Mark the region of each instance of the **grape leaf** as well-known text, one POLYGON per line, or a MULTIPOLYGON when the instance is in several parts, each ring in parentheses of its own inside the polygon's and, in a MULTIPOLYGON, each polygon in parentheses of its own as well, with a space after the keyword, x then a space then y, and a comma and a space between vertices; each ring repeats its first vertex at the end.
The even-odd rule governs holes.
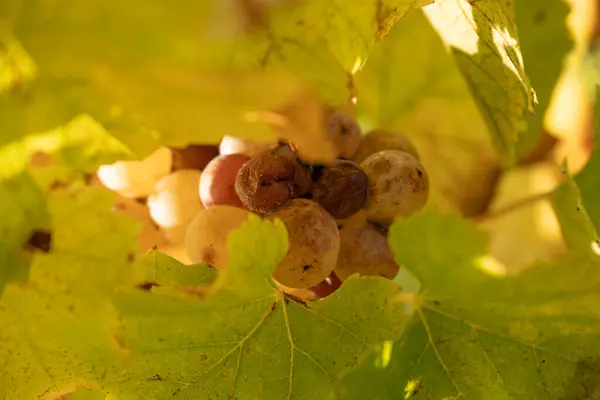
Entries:
POLYGON ((519 44, 527 70, 533 71, 530 77, 531 84, 535 90, 539 103, 536 107, 535 113, 531 116, 526 115, 527 128, 521 135, 517 144, 517 152, 521 155, 531 150, 535 145, 541 131, 544 127, 543 119, 552 99, 553 92, 563 68, 567 55, 573 46, 573 42, 567 29, 566 22, 569 11, 569 7, 564 0, 533 0, 529 1, 516 1, 514 5, 519 36, 519 44))
POLYGON ((492 134, 494 144, 504 164, 509 165, 515 161, 516 157, 515 145, 522 127, 521 122, 527 111, 532 111, 537 100, 525 73, 515 22, 514 1, 481 0, 476 2, 464 0, 442 0, 424 8, 424 12, 454 56, 460 70, 467 81, 492 134))
POLYGON ((146 154, 157 143, 144 138, 137 127, 148 127, 158 130, 162 144, 179 146, 189 143, 215 143, 225 134, 258 139, 274 139, 273 126, 280 135, 295 140, 306 137, 311 146, 304 146, 305 158, 314 161, 331 161, 333 150, 325 135, 319 114, 303 118, 285 113, 291 105, 313 103, 315 108, 322 106, 302 73, 299 79, 293 72, 306 71, 311 78, 318 73, 317 83, 336 82, 335 96, 339 102, 349 97, 347 88, 349 73, 359 68, 366 59, 373 43, 410 9, 431 1, 383 0, 366 4, 355 0, 352 4, 311 0, 303 1, 290 12, 274 13, 266 28, 250 36, 228 40, 207 37, 205 27, 212 10, 210 2, 186 2, 185 6, 173 7, 167 1, 148 7, 114 1, 85 3, 71 1, 52 8, 25 0, 14 31, 38 64, 41 75, 27 99, 14 102, 4 97, 0 102, 0 118, 10 132, 41 131, 63 123, 81 110, 90 113, 137 153, 146 154))
POLYGON ((46 200, 30 175, 26 173, 21 174, 4 179, 0 179, 0 298, 6 282, 15 281, 21 281, 26 279, 32 249, 27 243, 35 230, 45 228, 48 222, 48 217, 46 207, 46 200))
POLYGON ((365 129, 384 128, 403 133, 415 144, 430 178, 430 198, 427 207, 434 207, 442 211, 458 210, 467 215, 477 214, 484 208, 498 169, 498 163, 485 122, 479 113, 470 91, 453 60, 445 51, 441 40, 421 12, 417 11, 408 15, 399 23, 392 28, 386 39, 375 46, 368 62, 355 78, 358 95, 357 114, 365 129), (406 40, 411 37, 419 40, 406 40))
POLYGON ((173 258, 159 251, 152 250, 139 261, 143 264, 142 268, 146 271, 146 279, 151 282, 155 282, 162 285, 179 286, 201 286, 208 285, 213 283, 217 275, 216 269, 211 268, 204 264, 185 265, 173 258))
POLYGON ((233 257, 227 269, 221 271, 213 285, 201 291, 187 291, 177 287, 157 293, 124 291, 116 297, 124 328, 122 339, 132 355, 126 370, 118 383, 107 383, 106 388, 120 395, 134 394, 146 398, 180 397, 209 398, 225 397, 234 398, 327 398, 332 394, 334 378, 354 364, 369 344, 400 335, 406 319, 406 305, 398 298, 398 288, 391 282, 380 278, 350 279, 333 295, 319 302, 304 305, 276 290, 270 275, 287 250, 286 231, 281 221, 272 222, 254 217, 230 236, 228 245, 233 257))
POLYGON ((361 367, 360 371, 347 376, 345 399, 361 398, 370 390, 371 399, 413 398, 450 399, 460 398, 495 399, 560 399, 595 398, 600 392, 600 350, 597 345, 599 339, 600 313, 593 305, 600 301, 600 273, 598 261, 575 252, 555 264, 536 267, 518 276, 507 278, 489 273, 489 262, 480 256, 486 253, 484 234, 457 217, 424 213, 405 220, 397 220, 390 230, 390 243, 399 262, 420 278, 423 288, 413 299, 416 312, 402 338, 379 350, 379 356, 372 356, 361 367))
POLYGON ((129 285, 140 280, 131 266, 129 255, 134 249, 138 227, 126 218, 110 211, 113 195, 104 189, 87 189, 79 191, 66 190, 50 194, 48 201, 52 247, 48 253, 39 253, 34 256, 30 268, 28 281, 23 284, 8 284, 0 301, 0 384, 0 397, 15 398, 55 398, 59 394, 72 391, 77 385, 88 387, 101 378, 110 379, 108 367, 118 359, 120 348, 113 334, 118 325, 117 317, 108 300, 108 294, 113 292, 116 284, 129 285))
POLYGON ((600 176, 597 171, 600 171, 600 145, 596 144, 590 159, 588 161, 583 170, 578 173, 575 179, 581 191, 581 197, 590 218, 596 228, 600 227, 600 205, 597 200, 599 195, 600 185, 600 176))

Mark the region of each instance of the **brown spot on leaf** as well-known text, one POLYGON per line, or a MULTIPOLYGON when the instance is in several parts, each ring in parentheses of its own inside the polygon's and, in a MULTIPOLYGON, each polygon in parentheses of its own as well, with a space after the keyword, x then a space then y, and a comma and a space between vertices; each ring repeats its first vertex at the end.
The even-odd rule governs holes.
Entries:
POLYGON ((52 232, 44 230, 35 230, 31 235, 28 240, 28 246, 33 249, 42 251, 46 253, 50 251, 52 243, 52 232))

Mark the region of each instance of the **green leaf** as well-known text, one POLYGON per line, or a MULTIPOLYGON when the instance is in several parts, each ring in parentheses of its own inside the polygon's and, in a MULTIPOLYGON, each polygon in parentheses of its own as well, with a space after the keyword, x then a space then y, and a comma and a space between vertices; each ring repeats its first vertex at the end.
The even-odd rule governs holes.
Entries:
POLYGON ((383 128, 405 134, 415 145, 430 178, 430 198, 427 206, 444 211, 456 210, 467 215, 478 214, 484 207, 496 175, 498 161, 490 139, 490 134, 465 81, 451 56, 447 54, 439 37, 420 10, 409 14, 393 27, 386 39, 375 46, 367 64, 356 74, 355 81, 358 95, 357 112, 364 129, 383 128))
POLYGON ((524 70, 522 54, 518 44, 517 26, 515 22, 514 1, 503 1, 487 0, 472 2, 465 0, 441 0, 423 10, 455 58, 459 68, 468 83, 480 109, 489 127, 497 151, 505 165, 511 165, 516 159, 515 145, 522 129, 521 122, 527 112, 533 111, 533 106, 537 101, 524 70))
POLYGON ((307 151, 314 160, 330 160, 333 152, 325 137, 319 112, 309 116, 289 115, 286 108, 299 102, 320 104, 319 98, 309 93, 313 81, 326 99, 337 104, 353 96, 347 89, 349 79, 366 61, 371 47, 409 10, 431 1, 383 0, 366 4, 356 1, 349 5, 344 2, 303 1, 289 12, 274 13, 266 27, 249 36, 227 39, 207 36, 208 22, 212 13, 212 2, 189 2, 177 8, 166 2, 147 7, 114 1, 85 3, 70 1, 55 8, 44 7, 32 0, 25 0, 14 30, 39 66, 40 74, 29 100, 13 102, 6 98, 0 100, 0 117, 8 131, 21 133, 44 130, 63 123, 82 111, 90 113, 137 153, 145 154, 153 142, 140 135, 141 126, 158 130, 162 144, 215 143, 225 134, 254 139, 275 139, 274 126, 282 132, 278 134, 299 142, 305 135, 315 142, 307 151))
POLYGON ((142 268, 146 271, 146 280, 158 283, 162 285, 175 286, 204 286, 212 284, 217 276, 217 270, 204 264, 185 265, 173 258, 159 251, 152 250, 141 259, 139 263, 143 264, 142 268))
POLYGON ((96 389, 87 389, 77 388, 69 398, 69 400, 105 400, 107 397, 105 393, 100 390, 96 389))
POLYGON ((422 279, 422 292, 414 296, 415 315, 401 339, 382 347, 345 380, 346 388, 344 399, 368 398, 373 399, 421 398, 444 399, 561 399, 592 398, 598 395, 600 349, 597 345, 599 339, 600 313, 593 305, 600 301, 600 264, 576 253, 552 265, 539 266, 513 278, 485 272, 477 255, 484 251, 483 236, 467 222, 451 216, 442 216, 428 213, 395 222, 390 232, 390 241, 398 261, 422 279), (419 242, 407 241, 408 237, 419 238, 419 242))
POLYGON ((584 205, 591 220, 596 228, 600 227, 600 205, 597 200, 600 195, 600 174, 597 172, 600 171, 600 145, 596 144, 591 157, 583 169, 576 175, 575 180, 581 192, 581 198, 584 205))
POLYGON ((254 217, 229 237, 229 248, 234 250, 229 268, 220 272, 213 286, 201 291, 191 291, 174 286, 169 293, 123 292, 116 298, 124 328, 122 335, 124 343, 131 350, 131 359, 119 383, 108 383, 106 387, 123 395, 133 394, 146 398, 180 397, 207 398, 215 397, 256 398, 327 398, 333 393, 335 376, 349 369, 368 346, 381 340, 395 337, 401 333, 406 319, 406 304, 397 299, 398 289, 392 282, 380 278, 350 279, 333 295, 319 302, 303 304, 286 296, 275 287, 271 278, 272 271, 288 249, 285 228, 280 221, 271 222, 254 217))
POLYGON ((48 201, 52 242, 50 252, 34 254, 30 268, 28 282, 7 285, 0 301, 0 367, 4 372, 0 377, 0 393, 10 393, 11 398, 37 398, 42 395, 54 399, 58 394, 71 391, 78 385, 87 387, 90 382, 98 382, 100 378, 111 379, 108 368, 119 359, 120 347, 114 335, 118 325, 117 316, 106 297, 114 291, 115 285, 130 285, 141 278, 135 274, 129 255, 134 249, 138 227, 126 218, 110 211, 113 196, 105 190, 89 189, 82 192, 63 192, 51 194, 48 201))
POLYGON ((29 174, 23 173, 4 180, 0 179, 0 298, 6 283, 12 281, 21 281, 26 279, 32 250, 28 247, 27 243, 34 230, 46 228, 49 219, 46 208, 46 200, 41 192, 29 174))
POLYGON ((516 1, 514 5, 518 30, 520 39, 519 44, 527 71, 531 71, 530 82, 535 91, 539 102, 533 115, 526 115, 525 121, 528 127, 522 133, 517 144, 517 152, 521 155, 533 149, 544 126, 543 120, 552 99, 553 92, 566 62, 566 57, 572 48, 573 43, 566 25, 569 7, 564 0, 531 0, 529 1, 516 1))

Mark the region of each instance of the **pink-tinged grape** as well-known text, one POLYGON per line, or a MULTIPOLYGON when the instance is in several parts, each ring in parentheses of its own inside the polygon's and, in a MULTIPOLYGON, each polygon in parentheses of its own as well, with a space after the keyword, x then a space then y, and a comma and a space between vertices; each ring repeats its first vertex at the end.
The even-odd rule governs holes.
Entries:
POLYGON ((240 227, 243 223, 247 221, 250 214, 248 211, 237 207, 226 205, 215 205, 201 211, 192 221, 188 227, 186 234, 185 243, 186 251, 189 258, 192 263, 206 263, 218 269, 223 269, 227 267, 229 262, 229 251, 227 245, 227 240, 230 233, 240 227))
POLYGON ((282 285, 293 288, 309 288, 315 286, 329 276, 336 264, 339 252, 339 233, 334 219, 322 208, 315 202, 305 199, 294 199, 289 201, 268 217, 273 218, 279 218, 287 227, 289 246, 288 251, 273 273, 273 278, 282 285))
POLYGON ((132 198, 146 197, 152 193, 155 183, 162 178, 170 173, 172 168, 172 154, 169 148, 165 147, 160 147, 143 160, 118 161, 112 164, 104 165, 100 166, 97 172, 97 176, 103 185, 125 197, 132 198))
POLYGON ((324 166, 320 172, 319 176, 313 186, 312 193, 312 199, 318 203, 336 219, 345 219, 357 213, 365 203, 367 198, 368 180, 367 176, 357 163, 346 160, 338 160, 333 166, 324 166))
POLYGON ((367 201, 364 207, 368 220, 383 225, 390 225, 396 217, 405 217, 421 210, 427 202, 429 194, 429 185, 428 174, 419 161, 409 154, 401 151, 393 150, 384 150, 368 157, 360 165, 369 178, 369 187, 367 201))
POLYGON ((183 148, 170 147, 173 154, 173 170, 192 169, 203 170, 210 161, 219 155, 219 150, 217 146, 213 145, 190 145, 183 148))
POLYGON ((289 200, 303 195, 309 192, 312 182, 306 168, 293 159, 283 156, 264 154, 253 158, 242 166, 237 175, 235 186, 235 190, 244 207, 258 214, 264 214, 272 211, 289 200))
POLYGON ((352 159, 357 162, 360 163, 371 155, 384 150, 396 150, 405 152, 410 154, 418 160, 420 160, 419 154, 413 143, 404 135, 398 132, 393 132, 381 129, 377 129, 369 132, 363 136, 359 147, 352 159))
POLYGON ((238 196, 235 189, 236 178, 239 170, 250 158, 242 154, 229 154, 227 155, 221 155, 213 159, 206 167, 202 173, 199 187, 201 200, 205 207, 209 207, 215 205, 229 205, 239 207, 244 207, 238 196))
POLYGON ((155 186, 153 193, 148 197, 147 204, 153 219, 160 227, 167 228, 172 228, 188 225, 193 218, 204 208, 201 202, 197 189, 200 181, 201 172, 193 169, 185 169, 176 171, 161 179, 155 186))
POLYGON ((330 295, 336 291, 341 286, 342 282, 338 276, 333 271, 325 280, 314 286, 308 289, 320 298, 324 298, 330 295))
POLYGON ((219 147, 219 151, 221 155, 236 154, 242 154, 248 157, 253 157, 269 151, 277 146, 277 141, 259 141, 243 139, 231 136, 224 136, 221 141, 219 147))
POLYGON ((327 116, 326 123, 326 129, 329 137, 332 141, 336 150, 338 158, 343 158, 350 159, 356 152, 360 144, 362 135, 361 129, 358 123, 353 116, 341 111, 335 111, 327 116))
POLYGON ((363 276, 379 276, 391 279, 395 277, 399 269, 388 246, 387 238, 385 233, 368 223, 356 223, 358 224, 349 225, 340 230, 340 252, 335 270, 334 271, 340 279, 345 280, 355 272, 363 276))

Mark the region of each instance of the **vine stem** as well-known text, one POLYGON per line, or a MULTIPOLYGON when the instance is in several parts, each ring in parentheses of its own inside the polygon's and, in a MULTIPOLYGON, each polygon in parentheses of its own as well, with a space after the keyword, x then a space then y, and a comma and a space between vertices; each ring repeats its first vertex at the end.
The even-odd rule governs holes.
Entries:
POLYGON ((491 220, 496 219, 519 209, 528 205, 550 198, 553 195, 554 191, 553 189, 552 191, 544 192, 519 200, 512 203, 495 211, 491 212, 487 212, 473 218, 476 223, 482 223, 491 220))

